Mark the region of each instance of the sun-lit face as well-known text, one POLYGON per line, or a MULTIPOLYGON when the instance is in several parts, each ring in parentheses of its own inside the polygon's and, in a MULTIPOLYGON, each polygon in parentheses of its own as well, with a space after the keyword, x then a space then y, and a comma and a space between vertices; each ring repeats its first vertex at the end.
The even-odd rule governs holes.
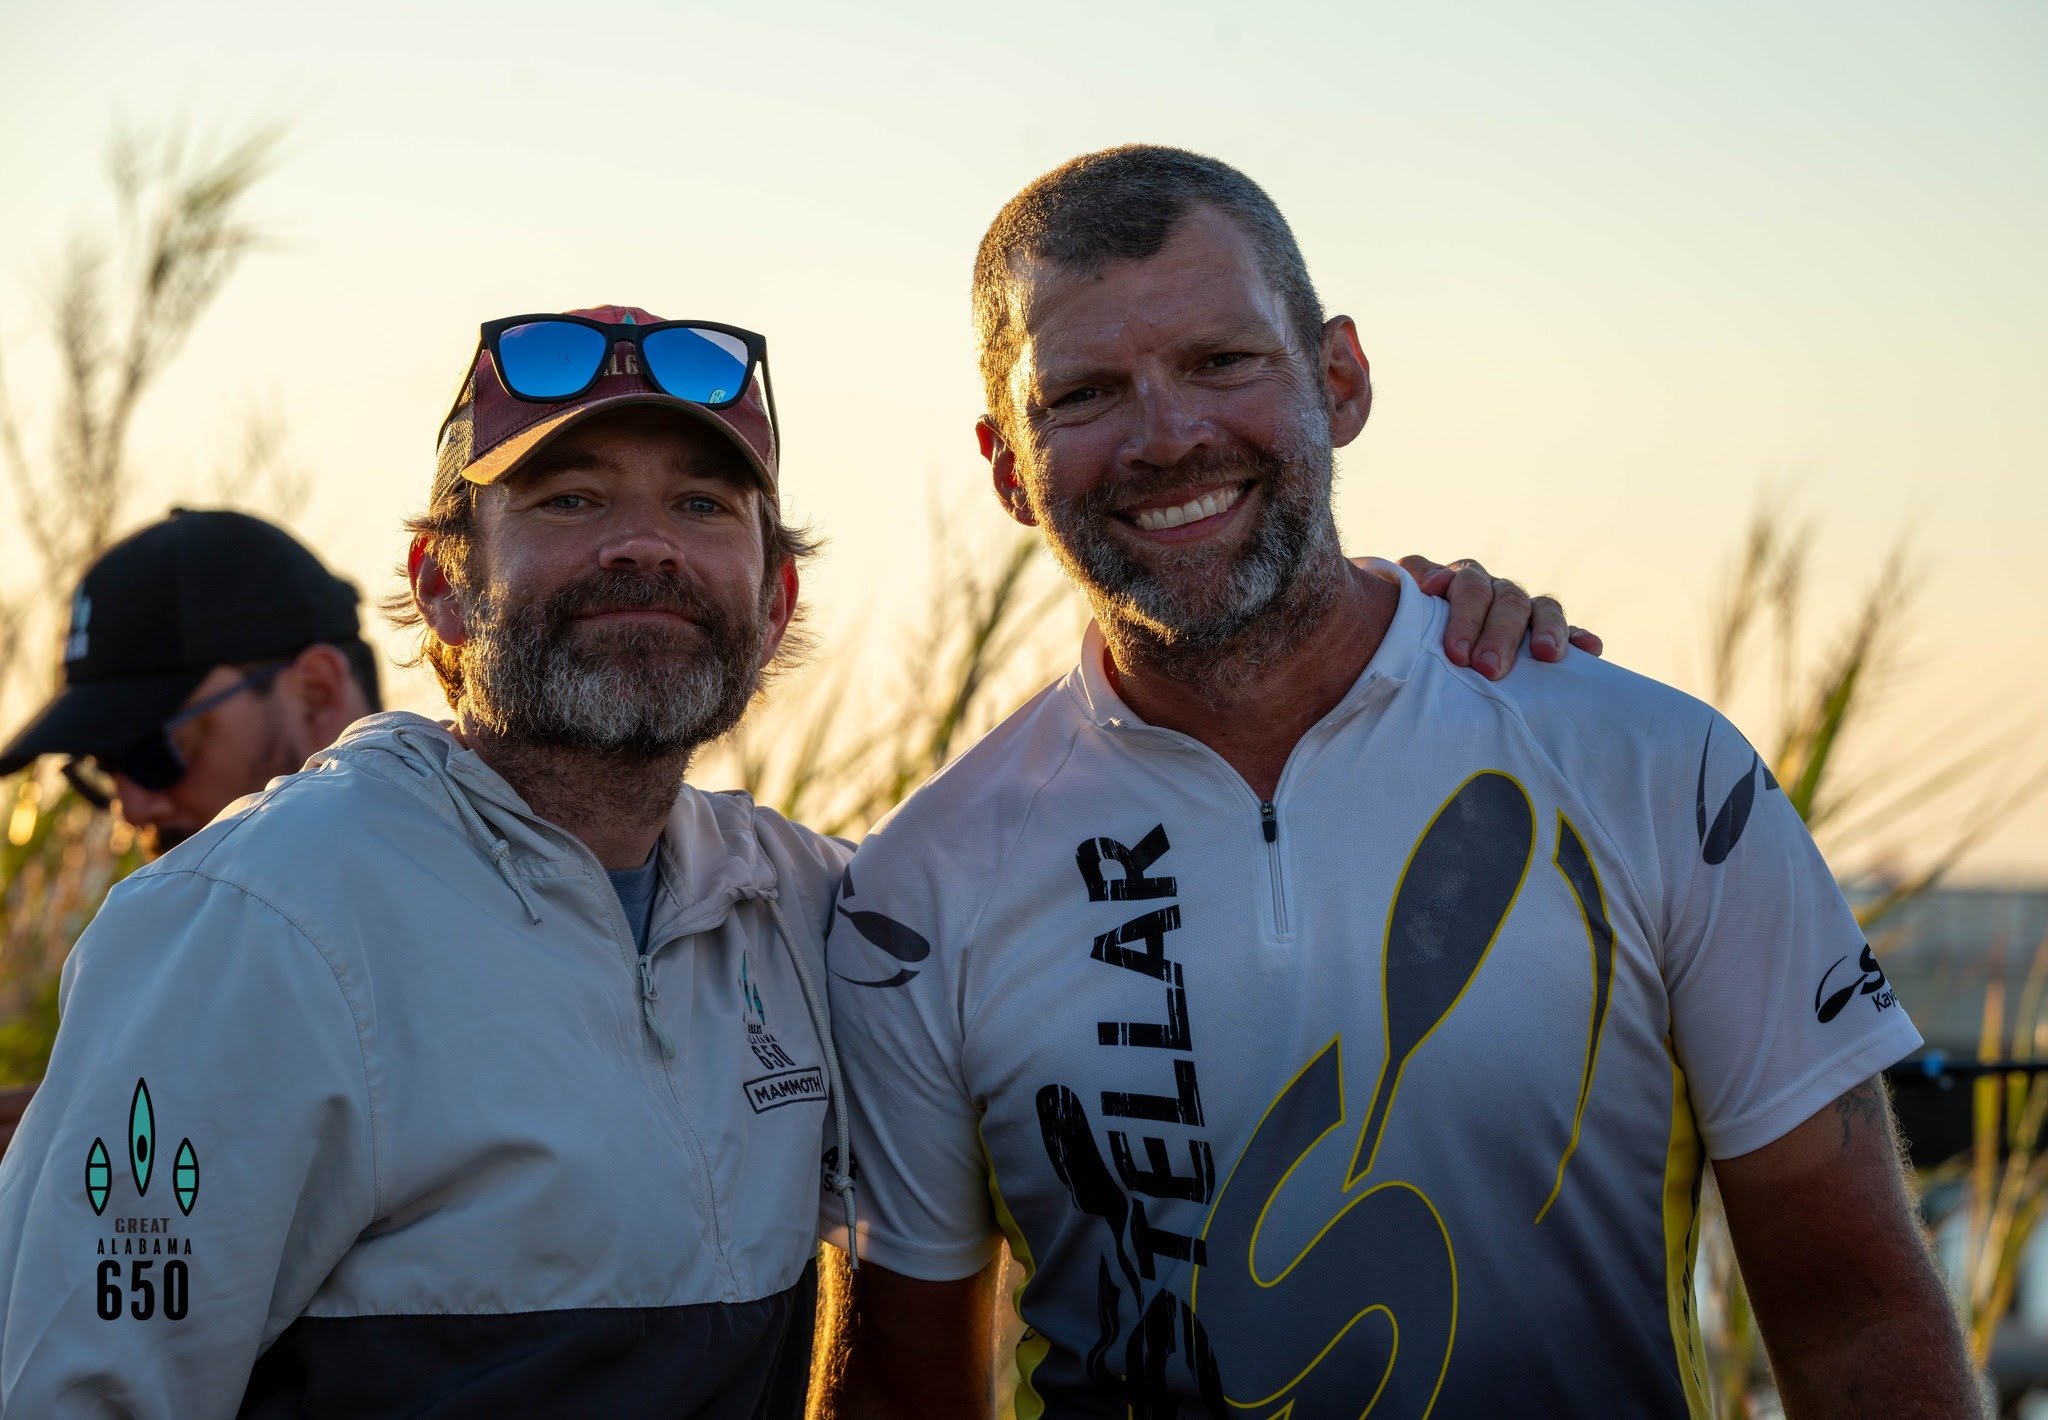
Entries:
POLYGON ((1334 421, 1325 386, 1325 351, 1293 348, 1283 302, 1259 271, 1252 244, 1237 224, 1210 208, 1197 208, 1179 223, 1166 245, 1151 258, 1086 272, 1051 266, 1020 273, 1024 338, 1011 378, 1014 448, 985 428, 984 444, 1013 514, 1042 527, 1052 549, 1105 615, 1171 645, 1215 645, 1267 612, 1311 558, 1336 548, 1330 497, 1332 443, 1349 441, 1364 419, 1334 421))
POLYGON ((460 712, 473 728, 535 744, 658 755, 703 743, 737 724, 787 624, 795 590, 793 572, 765 581, 759 486, 731 443, 707 427, 672 413, 629 410, 598 417, 570 431, 514 476, 480 496, 473 584, 460 592, 464 689, 460 712))

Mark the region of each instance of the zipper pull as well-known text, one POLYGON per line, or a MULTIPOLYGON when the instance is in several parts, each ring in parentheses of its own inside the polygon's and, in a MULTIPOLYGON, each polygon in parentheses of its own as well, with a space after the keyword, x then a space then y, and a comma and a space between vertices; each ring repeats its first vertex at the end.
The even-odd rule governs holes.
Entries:
POLYGON ((676 1052, 672 1039, 660 1024, 655 1012, 655 1003, 658 998, 651 961, 643 954, 637 958, 642 1014, 645 1023, 661 1045, 665 1058, 674 1060, 676 1052))
POLYGON ((1275 805, 1269 800, 1260 803, 1260 814, 1264 841, 1271 845, 1277 842, 1277 818, 1275 805))

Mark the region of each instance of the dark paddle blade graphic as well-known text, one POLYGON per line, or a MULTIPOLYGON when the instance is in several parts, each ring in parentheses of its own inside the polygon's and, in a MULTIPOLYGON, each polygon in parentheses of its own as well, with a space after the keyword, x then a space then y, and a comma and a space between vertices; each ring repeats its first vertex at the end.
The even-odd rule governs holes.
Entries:
POLYGON ((1473 775, 1444 803, 1416 843, 1398 885, 1387 925, 1382 974, 1387 1050, 1347 1181, 1347 1186, 1370 1173, 1403 1070, 1412 1054, 1453 1008, 1479 968, 1508 915, 1531 861, 1535 839, 1533 806, 1521 786, 1504 773, 1485 771, 1473 775))
POLYGON ((1136 1301, 1142 1300, 1136 1271, 1126 1252, 1124 1238, 1130 1212, 1128 1200, 1100 1156, 1085 1109, 1073 1091, 1062 1085, 1047 1085, 1037 1093, 1036 1104, 1044 1143, 1051 1166, 1080 1211, 1103 1220, 1111 1231, 1118 1261, 1136 1301))
POLYGON ((1754 807, 1759 769, 1767 789, 1777 789, 1777 782, 1753 750, 1751 766, 1731 789, 1709 824, 1706 806, 1707 797, 1706 772, 1712 732, 1711 724, 1702 749, 1696 789, 1696 827, 1704 863, 1710 866, 1722 865, 1740 840, 1754 807))
POLYGON ((854 985, 878 988, 889 988, 903 985, 914 978, 931 951, 931 944, 924 936, 908 926, 876 911, 847 908, 843 900, 853 894, 853 884, 849 876, 835 910, 867 941, 897 961, 905 964, 904 968, 884 978, 864 979, 849 977, 835 971, 840 979, 854 985))
POLYGON ((1574 1116, 1572 1132, 1558 1164, 1555 1185, 1533 1221, 1540 1224, 1562 1190, 1565 1168, 1577 1148, 1598 1058, 1598 1053, 1612 992, 1614 961, 1614 932, 1608 916, 1599 874, 1584 840, 1563 813, 1558 814, 1558 842, 1553 862, 1577 899, 1590 948, 1593 991, 1584 1065, 1574 1116))

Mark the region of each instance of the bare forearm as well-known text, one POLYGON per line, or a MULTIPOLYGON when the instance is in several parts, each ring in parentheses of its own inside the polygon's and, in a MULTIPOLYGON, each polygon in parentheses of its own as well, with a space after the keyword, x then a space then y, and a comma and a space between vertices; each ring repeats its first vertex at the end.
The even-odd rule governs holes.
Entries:
POLYGON ((1783 1139, 1749 1155, 1719 1162, 1714 1166, 1738 1256, 1788 1415, 1795 1420, 1910 1420, 1914 1417, 1964 1417, 1982 1414, 1974 1373, 1945 1287, 1923 1237, 1883 1085, 1875 1079, 1853 1088, 1783 1139))
POLYGON ((993 1414, 991 1328, 993 1268, 957 1283, 925 1283, 891 1274, 871 1263, 852 1273, 843 1252, 827 1247, 821 1272, 819 1321, 808 1414, 810 1420, 896 1420, 908 1416, 943 1416, 977 1420, 993 1414))
POLYGON ((1818 1335, 1786 1334, 1766 1324, 1767 1344, 1786 1414, 1791 1420, 1945 1420, 1984 1414, 1983 1402, 1945 1291, 1930 1262, 1923 1262, 1911 1278, 1895 1278, 1876 1296, 1841 1289, 1841 1322, 1818 1335))

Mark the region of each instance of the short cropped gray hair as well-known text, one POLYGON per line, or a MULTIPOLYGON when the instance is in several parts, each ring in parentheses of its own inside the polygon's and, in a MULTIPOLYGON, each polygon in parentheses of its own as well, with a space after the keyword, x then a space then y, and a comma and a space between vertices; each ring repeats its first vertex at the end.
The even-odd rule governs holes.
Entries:
POLYGON ((1078 156, 1034 180, 1005 204, 983 236, 973 271, 973 307, 987 408, 1007 437, 1011 429, 1008 381, 1023 342, 1010 293, 1015 263, 1022 257, 1087 272, 1121 260, 1143 260, 1160 252, 1183 217, 1198 204, 1213 207, 1235 221, 1251 240, 1263 276, 1281 298, 1294 339, 1311 358, 1319 348, 1324 313, 1292 230, 1270 197, 1248 176, 1219 160, 1178 148, 1135 144, 1078 156))

